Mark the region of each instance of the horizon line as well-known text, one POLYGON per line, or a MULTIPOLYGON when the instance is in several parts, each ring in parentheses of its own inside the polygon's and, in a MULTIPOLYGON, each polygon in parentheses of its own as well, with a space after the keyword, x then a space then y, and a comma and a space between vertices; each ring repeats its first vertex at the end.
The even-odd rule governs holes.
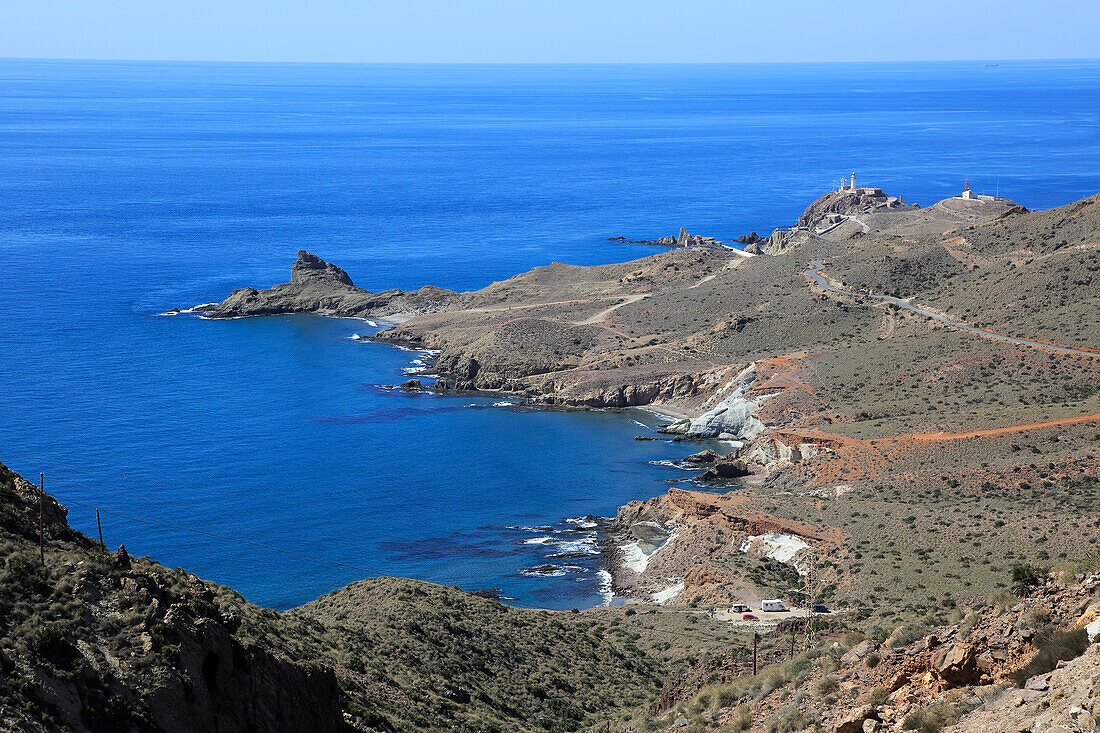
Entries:
POLYGON ((735 61, 394 61, 280 60, 181 58, 136 58, 22 56, 0 56, 0 62, 17 61, 127 63, 154 63, 177 64, 189 63, 259 65, 285 65, 412 66, 693 66, 706 66, 831 65, 987 63, 1066 62, 1100 62, 1100 56, 1062 57, 983 58, 831 60, 735 61))

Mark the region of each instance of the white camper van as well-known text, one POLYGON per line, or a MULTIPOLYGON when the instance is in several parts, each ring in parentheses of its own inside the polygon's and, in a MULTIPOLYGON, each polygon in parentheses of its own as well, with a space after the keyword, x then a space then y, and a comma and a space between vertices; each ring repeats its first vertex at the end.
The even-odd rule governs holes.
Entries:
POLYGON ((752 611, 751 607, 745 604, 736 604, 730 607, 730 613, 736 614, 741 613, 749 613, 752 611))
POLYGON ((784 612, 789 610, 782 600, 774 599, 770 600, 762 600, 762 610, 766 612, 784 612))

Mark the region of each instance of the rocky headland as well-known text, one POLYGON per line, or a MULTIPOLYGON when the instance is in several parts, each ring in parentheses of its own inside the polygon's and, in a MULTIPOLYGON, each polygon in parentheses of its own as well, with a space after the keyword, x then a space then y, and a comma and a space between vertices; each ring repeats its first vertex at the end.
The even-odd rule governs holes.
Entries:
POLYGON ((290 282, 261 290, 249 287, 237 289, 220 303, 197 306, 194 310, 212 318, 230 318, 292 314, 311 314, 344 317, 371 317, 393 321, 403 320, 416 315, 443 309, 448 298, 455 293, 438 287, 426 286, 411 292, 392 289, 375 293, 356 287, 344 270, 302 249, 291 267, 290 282))

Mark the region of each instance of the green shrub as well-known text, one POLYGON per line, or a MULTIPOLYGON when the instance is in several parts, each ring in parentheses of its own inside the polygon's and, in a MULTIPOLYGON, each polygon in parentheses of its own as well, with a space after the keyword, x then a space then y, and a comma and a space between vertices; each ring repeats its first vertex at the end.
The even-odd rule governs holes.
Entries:
POLYGON ((31 639, 30 648, 36 654, 47 660, 56 667, 62 668, 70 666, 80 654, 57 625, 47 624, 38 628, 31 639))
POLYGON ((877 707, 885 703, 889 694, 885 687, 874 687, 865 697, 865 701, 866 703, 877 707))
POLYGON ((1039 606, 1032 606, 1025 611, 1021 619, 1022 628, 1033 629, 1037 629, 1044 625, 1049 619, 1049 614, 1046 608, 1039 606))
POLYGON ((928 633, 929 629, 927 625, 923 623, 911 622, 897 629, 890 639, 890 648, 897 649, 907 646, 928 633))
POLYGON ((803 730, 814 724, 815 720, 795 707, 786 707, 777 712, 774 716, 767 721, 765 726, 768 733, 795 733, 803 730))
POLYGON ((827 695, 837 690, 839 686, 839 683, 836 677, 830 674, 823 677, 816 683, 815 688, 816 692, 820 695, 827 695))
POLYGON ((1021 686, 1030 678, 1053 670, 1059 661, 1069 661, 1081 655, 1090 646, 1086 629, 1081 628, 1072 630, 1051 629, 1040 633, 1036 638, 1036 645, 1039 649, 1038 653, 1022 668, 1014 674, 1015 681, 1021 686))
POLYGON ((1047 571, 1039 567, 1028 565, 1016 564, 1012 566, 1011 575, 1011 589, 1016 595, 1023 596, 1028 595, 1030 591, 1044 583, 1047 571))
POLYGON ((954 724, 967 711, 964 707, 956 704, 948 703, 939 703, 915 710, 905 717, 902 724, 903 730, 921 733, 939 733, 944 727, 954 724))
POLYGON ((751 729, 753 720, 752 717, 751 709, 745 706, 741 706, 735 712, 732 720, 720 729, 722 733, 745 733, 751 729))
POLYGON ((3 580, 11 586, 14 591, 24 596, 44 596, 50 591, 46 569, 36 560, 31 560, 21 556, 14 556, 9 559, 6 576, 3 580))

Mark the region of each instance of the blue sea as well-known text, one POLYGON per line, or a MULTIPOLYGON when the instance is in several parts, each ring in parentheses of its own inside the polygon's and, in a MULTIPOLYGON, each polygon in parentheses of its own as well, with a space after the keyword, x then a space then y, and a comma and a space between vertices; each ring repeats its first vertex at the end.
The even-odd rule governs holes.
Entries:
POLYGON ((666 464, 694 449, 686 444, 634 441, 658 422, 645 412, 558 412, 527 409, 493 396, 438 396, 387 391, 419 355, 350 338, 375 331, 367 322, 294 316, 217 322, 158 313, 224 298, 233 288, 286 282, 297 249, 307 249, 344 267, 359 285, 374 290, 430 284, 470 290, 552 260, 591 265, 646 256, 653 248, 608 242, 608 237, 651 238, 687 229, 722 239, 791 223, 808 202, 848 174, 924 205, 960 191, 965 178, 976 190, 1006 195, 1033 209, 1057 206, 1100 191, 1100 62, 809 65, 499 66, 255 65, 5 60, 0 72, 0 461, 45 485, 69 506, 72 525, 96 536, 95 506, 101 508, 105 541, 229 585, 257 603, 286 609, 371 573, 399 574, 476 590, 494 588, 519 603, 559 608, 583 607, 607 600, 591 515, 610 516, 626 501, 657 496, 686 474, 666 464))

